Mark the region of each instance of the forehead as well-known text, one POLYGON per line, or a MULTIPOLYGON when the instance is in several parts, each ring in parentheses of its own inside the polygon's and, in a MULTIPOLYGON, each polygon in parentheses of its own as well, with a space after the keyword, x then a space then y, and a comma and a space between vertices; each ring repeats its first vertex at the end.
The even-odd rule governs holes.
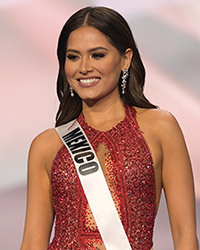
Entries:
POLYGON ((89 26, 83 26, 73 31, 70 35, 68 39, 67 46, 67 48, 75 47, 86 48, 100 46, 105 46, 109 48, 114 48, 114 46, 113 46, 105 35, 97 29, 93 27, 89 26))

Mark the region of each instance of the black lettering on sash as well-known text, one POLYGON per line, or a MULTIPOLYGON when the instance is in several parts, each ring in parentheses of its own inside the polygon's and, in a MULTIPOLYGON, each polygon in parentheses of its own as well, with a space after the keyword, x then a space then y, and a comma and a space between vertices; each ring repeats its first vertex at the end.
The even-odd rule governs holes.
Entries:
POLYGON ((80 153, 86 151, 91 150, 91 147, 84 147, 86 148, 82 148, 77 150, 73 150, 71 151, 73 155, 74 154, 80 153))
POLYGON ((66 142, 69 147, 72 145, 72 146, 77 143, 80 142, 87 140, 86 139, 84 135, 81 135, 81 136, 71 139, 73 140, 67 141, 66 142))
POLYGON ((99 166, 98 165, 96 162, 92 162, 84 164, 79 167, 79 173, 82 175, 86 175, 91 174, 97 171, 98 171, 99 166))
POLYGON ((85 157, 87 161, 90 161, 94 159, 94 154, 91 152, 84 152, 86 153, 82 153, 75 155, 75 157, 74 158, 77 163, 84 163, 84 159, 83 158, 85 157))
POLYGON ((71 145, 68 145, 68 142, 67 144, 71 151, 72 151, 81 147, 88 147, 89 145, 87 141, 88 140, 84 140, 84 141, 71 145))
POLYGON ((61 137, 63 138, 63 139, 68 148, 71 152, 73 156, 75 162, 82 165, 77 166, 78 168, 79 173, 84 176, 85 175, 91 174, 96 172, 99 168, 98 163, 94 161, 91 161, 95 158, 95 154, 93 153, 91 148, 84 134, 79 127, 77 127, 70 132, 61 137))
POLYGON ((76 137, 81 136, 79 135, 83 135, 82 132, 79 127, 76 128, 62 137, 65 142, 71 141, 70 140, 75 138, 76 137))
POLYGON ((81 147, 85 148, 86 146, 88 149, 89 145, 84 135, 80 129, 81 128, 77 128, 67 134, 63 136, 63 139, 67 145, 70 149, 72 153, 76 150, 80 148, 81 147))

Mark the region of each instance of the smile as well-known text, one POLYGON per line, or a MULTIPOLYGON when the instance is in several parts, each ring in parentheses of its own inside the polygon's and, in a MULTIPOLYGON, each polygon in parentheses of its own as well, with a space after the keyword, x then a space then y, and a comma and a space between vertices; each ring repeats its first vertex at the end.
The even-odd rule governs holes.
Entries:
POLYGON ((101 79, 102 78, 98 78, 94 77, 95 78, 80 78, 79 77, 78 82, 81 87, 87 87, 85 88, 89 87, 92 87, 98 84, 101 79))
POLYGON ((88 79, 79 79, 80 82, 84 84, 90 84, 98 82, 100 79, 101 78, 92 78, 88 79))

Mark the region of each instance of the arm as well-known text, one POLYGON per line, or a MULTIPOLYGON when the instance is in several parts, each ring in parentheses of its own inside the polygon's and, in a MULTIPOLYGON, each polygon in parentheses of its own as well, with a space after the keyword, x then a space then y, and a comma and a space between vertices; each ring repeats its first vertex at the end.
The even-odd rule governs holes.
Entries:
POLYGON ((54 212, 52 203, 50 182, 50 178, 48 172, 48 151, 49 153, 46 137, 50 138, 49 137, 49 132, 45 132, 37 137, 35 138, 30 148, 28 163, 28 178, 27 201, 27 207, 25 225, 24 235, 22 243, 21 250, 42 250, 47 249, 49 241, 54 216, 54 212))
POLYGON ((167 203, 175 249, 176 250, 198 250, 198 245, 196 233, 195 214, 195 200, 193 180, 191 165, 189 157, 183 136, 180 128, 178 124, 172 115, 165 113, 163 118, 161 122, 159 131, 163 156, 163 164, 162 181, 167 203))

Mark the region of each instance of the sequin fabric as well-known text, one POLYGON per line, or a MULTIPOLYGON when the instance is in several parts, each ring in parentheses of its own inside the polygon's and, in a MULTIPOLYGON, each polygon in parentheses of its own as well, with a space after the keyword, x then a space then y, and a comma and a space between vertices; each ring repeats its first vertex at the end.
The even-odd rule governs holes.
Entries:
MULTIPOLYGON (((154 223, 156 212, 156 200, 155 179, 152 158, 150 152, 136 121, 136 112, 134 108, 125 106, 125 118, 111 129, 105 132, 98 131, 87 125, 82 114, 78 117, 78 120, 84 130, 99 158, 101 165, 104 164, 104 174, 117 209, 132 249, 137 250, 149 250, 154 246, 152 242, 154 223), (104 154, 98 154, 100 151, 104 154)), ((52 190, 55 213, 56 213, 55 232, 54 237, 47 250, 103 250, 105 248, 91 211, 81 185, 78 178, 75 167, 69 154, 64 145, 59 151, 53 162, 52 171, 52 190)))

